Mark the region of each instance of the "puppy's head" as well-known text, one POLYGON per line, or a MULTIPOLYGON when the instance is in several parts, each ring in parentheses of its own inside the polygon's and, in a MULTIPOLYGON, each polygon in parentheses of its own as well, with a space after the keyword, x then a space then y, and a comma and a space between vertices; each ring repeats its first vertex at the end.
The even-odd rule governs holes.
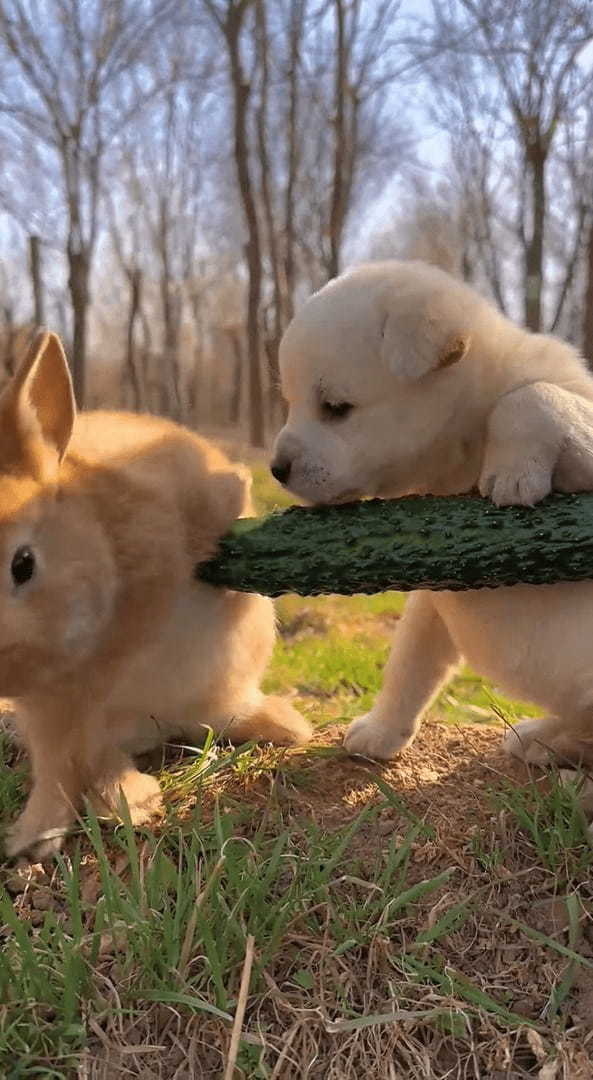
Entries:
POLYGON ((366 495, 395 495, 420 489, 419 463, 442 438, 462 391, 464 374, 471 359, 472 330, 478 306, 488 307, 473 291, 440 270, 423 264, 393 262, 362 266, 333 281, 309 299, 287 329, 280 347, 280 366, 283 392, 289 406, 288 420, 277 438, 271 467, 274 477, 301 497, 316 503, 340 502, 366 495))

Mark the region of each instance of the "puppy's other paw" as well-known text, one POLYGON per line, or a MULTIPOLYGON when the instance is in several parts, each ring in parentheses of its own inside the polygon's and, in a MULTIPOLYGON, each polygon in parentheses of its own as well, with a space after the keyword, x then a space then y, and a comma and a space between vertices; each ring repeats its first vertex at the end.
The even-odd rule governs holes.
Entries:
POLYGON ((481 495, 490 499, 497 506, 517 505, 532 506, 544 499, 552 490, 552 474, 549 468, 539 461, 532 459, 508 465, 486 462, 479 481, 479 490, 481 495))
POLYGON ((344 747, 349 754, 355 756, 361 756, 377 760, 390 760, 413 741, 415 731, 410 729, 403 731, 398 729, 396 723, 386 724, 384 718, 372 709, 368 714, 354 720, 349 726, 344 739, 344 747))

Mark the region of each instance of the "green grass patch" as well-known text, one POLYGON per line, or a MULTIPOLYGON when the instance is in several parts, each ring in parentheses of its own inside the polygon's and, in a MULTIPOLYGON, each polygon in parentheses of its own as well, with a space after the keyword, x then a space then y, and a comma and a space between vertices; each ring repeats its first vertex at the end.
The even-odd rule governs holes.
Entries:
POLYGON ((335 719, 337 714, 345 719, 368 709, 381 684, 382 670, 388 654, 388 644, 364 634, 346 637, 331 630, 322 636, 316 634, 296 641, 278 642, 271 667, 265 682, 266 689, 274 693, 286 691, 290 687, 296 690, 299 700, 318 710, 318 721, 323 722, 324 713, 335 719))
MULTIPOLYGON (((283 1044, 260 1036, 272 1028, 282 1002, 307 1014, 322 1007, 323 1024, 313 1036, 326 1053, 331 1040, 356 1035, 363 1049, 387 1025, 404 1022, 427 1033, 444 1033, 476 1055, 484 1016, 506 1035, 533 1027, 546 1034, 546 1019, 522 1013, 509 960, 497 973, 473 961, 471 950, 478 932, 512 933, 522 966, 535 963, 531 979, 545 967, 558 973, 547 995, 545 977, 539 990, 559 1037, 580 969, 593 966, 578 946, 582 903, 575 900, 575 882, 583 883, 591 869, 591 854, 569 808, 571 793, 552 794, 537 807, 506 794, 501 805, 516 822, 528 856, 550 866, 550 844, 541 845, 542 813, 575 855, 565 884, 569 917, 566 943, 532 926, 531 881, 524 881, 525 905, 518 911, 514 882, 506 893, 495 880, 466 876, 455 859, 418 873, 418 851, 431 850, 434 830, 405 810, 398 794, 380 780, 381 795, 337 828, 327 830, 302 813, 283 826, 277 811, 258 819, 247 805, 216 804, 210 818, 197 806, 192 819, 172 824, 164 835, 137 834, 125 823, 112 834, 104 834, 96 818, 89 816, 70 858, 61 859, 50 890, 51 906, 32 907, 14 905, 11 895, 0 887, 3 951, 0 957, 0 1074, 7 1077, 69 1077, 97 1048, 97 1029, 113 1046, 129 1053, 139 1024, 149 1024, 156 1008, 198 1024, 203 1037, 228 1046, 237 1003, 247 937, 256 939, 244 1033, 237 1065, 248 1077, 270 1078, 283 1044), (384 813, 403 809, 408 824, 386 836, 377 830, 384 813), (91 873, 98 881, 94 894, 82 887, 91 873), (42 918, 33 925, 28 918, 41 907, 42 918)), ((540 891, 543 880, 535 862, 532 874, 540 891)), ((339 1075, 360 1076, 360 1063, 339 1075)))
POLYGON ((441 887, 451 874, 441 874, 410 889, 405 886, 412 845, 423 827, 415 825, 403 840, 390 842, 386 858, 377 850, 370 892, 360 874, 354 843, 358 832, 380 813, 380 806, 368 807, 350 823, 330 834, 304 818, 292 829, 254 828, 247 809, 233 812, 217 806, 213 821, 205 821, 198 806, 193 819, 157 838, 151 834, 139 839, 125 823, 106 841, 96 818, 89 816, 84 826, 87 866, 90 850, 100 883, 99 899, 82 900, 80 886, 83 869, 80 845, 74 848, 71 860, 61 859, 52 893, 52 908, 44 913, 41 926, 33 926, 15 910, 10 895, 0 888, 0 917, 3 924, 4 950, 0 957, 0 1064, 3 1076, 34 1076, 40 1061, 53 1061, 56 1072, 72 1065, 89 1040, 88 1016, 102 1026, 116 1009, 120 1022, 157 1002, 215 1018, 230 1028, 237 1002, 238 983, 247 935, 254 934, 257 954, 250 989, 255 996, 265 991, 264 973, 282 954, 282 983, 296 983, 304 993, 317 989, 317 976, 304 965, 298 935, 312 940, 326 934, 337 956, 369 943, 379 920, 386 934, 423 898, 441 887), (125 873, 114 869, 124 855, 125 873), (96 977, 99 971, 109 971, 109 980, 96 977), (10 1072, 17 1059, 19 1072, 10 1072))
POLYGON ((575 771, 573 782, 563 782, 559 773, 554 773, 552 783, 544 784, 535 780, 522 787, 505 782, 496 790, 495 804, 512 816, 516 824, 537 852, 539 863, 547 868, 557 879, 560 886, 587 874, 592 864, 593 842, 579 796, 580 787, 585 778, 575 771))
POLYGON ((22 802, 27 770, 24 760, 18 758, 13 739, 6 733, 0 732, 0 821, 5 822, 13 817, 22 802))

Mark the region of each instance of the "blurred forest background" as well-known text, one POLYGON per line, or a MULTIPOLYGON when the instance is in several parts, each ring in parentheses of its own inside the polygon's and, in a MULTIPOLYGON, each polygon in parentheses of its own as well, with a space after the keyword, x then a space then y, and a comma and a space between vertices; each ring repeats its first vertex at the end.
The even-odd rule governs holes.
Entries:
POLYGON ((593 3, 568 0, 0 0, 0 373, 6 378, 37 323, 61 332, 71 360, 78 402, 161 411, 207 431, 231 432, 261 447, 279 425, 283 411, 277 388, 277 349, 281 334, 301 300, 354 260, 391 257, 426 258, 470 280, 526 326, 570 338, 593 363, 593 3))

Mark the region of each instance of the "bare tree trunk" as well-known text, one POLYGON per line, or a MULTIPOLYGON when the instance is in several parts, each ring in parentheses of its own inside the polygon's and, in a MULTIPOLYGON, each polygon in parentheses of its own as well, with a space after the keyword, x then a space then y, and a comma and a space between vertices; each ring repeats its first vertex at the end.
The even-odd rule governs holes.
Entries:
POLYGON ((299 164, 298 135, 299 80, 298 69, 303 23, 305 0, 293 0, 291 7, 291 18, 289 34, 288 106, 287 125, 287 174, 284 211, 285 223, 284 275, 285 281, 285 309, 284 316, 286 325, 292 319, 294 312, 294 297, 296 278, 295 253, 296 238, 295 217, 295 191, 299 164))
POLYGON ((548 333, 555 333, 565 310, 567 300, 570 295, 578 266, 582 256, 585 236, 589 233, 587 227, 588 209, 587 203, 583 200, 579 205, 575 225, 572 249, 566 263, 565 271, 557 299, 555 312, 547 328, 548 333))
POLYGON ((261 367, 259 315, 261 291, 261 270, 258 252, 254 251, 252 242, 248 246, 249 283, 247 328, 248 346, 250 408, 249 427, 251 444, 255 447, 263 447, 265 443, 265 431, 261 367))
POLYGON ((235 6, 232 1, 223 27, 229 52, 234 108, 234 154, 238 181, 248 233, 246 251, 249 279, 248 288, 247 327, 249 381, 249 420, 250 438, 252 445, 262 448, 265 444, 265 432, 261 364, 260 308, 262 280, 260 231, 249 161, 249 146, 247 130, 248 104, 251 87, 243 70, 240 48, 240 35, 249 0, 242 0, 235 6))
POLYGON ((524 258, 524 302, 525 324, 528 329, 537 332, 541 331, 542 321, 543 255, 544 249, 544 233, 546 212, 545 174, 546 152, 539 140, 527 148, 526 161, 531 173, 532 230, 525 247, 524 258))
POLYGON ((158 409, 157 395, 155 391, 153 374, 154 360, 153 342, 152 337, 150 323, 142 307, 139 314, 142 330, 141 364, 142 378, 142 383, 144 390, 146 407, 152 412, 158 409))
POLYGON ((345 114, 347 91, 347 46, 345 28, 344 0, 334 0, 336 24, 336 66, 334 100, 335 115, 334 120, 334 157, 333 180, 329 228, 329 250, 328 277, 333 278, 339 275, 342 232, 345 214, 346 195, 344 179, 346 146, 346 118, 345 114))
POLYGON ((466 246, 464 246, 461 258, 461 275, 463 280, 469 283, 473 281, 474 276, 472 262, 466 246))
POLYGON ((34 325, 41 326, 45 324, 44 299, 41 270, 40 249, 40 244, 39 237, 35 235, 30 235, 29 240, 30 268, 31 280, 34 303, 34 325))
POLYGON ((146 348, 140 350, 139 356, 136 340, 136 328, 139 321, 142 325, 144 317, 142 300, 143 296, 143 273, 136 261, 139 244, 137 233, 133 232, 133 254, 126 255, 122 237, 112 202, 108 198, 107 207, 109 211, 111 239, 123 274, 129 287, 126 332, 126 345, 122 380, 124 396, 128 387, 131 392, 132 404, 135 411, 147 408, 148 394, 148 380, 145 365, 146 348))
POLYGON ((72 353, 71 363, 75 396, 79 407, 83 409, 85 398, 86 364, 87 329, 89 298, 88 282, 89 278, 89 266, 87 257, 85 253, 76 251, 69 245, 68 249, 69 277, 68 283, 71 299, 73 318, 72 353))
POLYGON ((128 315, 126 333, 126 360, 125 365, 127 378, 132 392, 134 410, 141 410, 143 403, 143 398, 141 382, 136 362, 134 334, 136 322, 140 312, 142 291, 142 272, 136 267, 129 275, 130 291, 128 315))
POLYGON ((260 98, 256 116, 256 124, 261 182, 261 194, 273 288, 273 328, 271 334, 266 334, 266 352, 269 370, 269 420, 273 428, 280 397, 279 391, 278 350, 283 330, 283 292, 281 280, 281 266, 274 219, 274 210, 270 185, 271 172, 268 151, 268 87, 269 83, 268 40, 265 0, 256 0, 256 43, 261 72, 260 98))
POLYGON ((179 317, 178 306, 172 293, 172 285, 169 272, 166 244, 161 253, 162 259, 162 269, 160 285, 163 322, 163 357, 164 363, 163 384, 163 410, 181 420, 181 399, 179 381, 178 347, 179 343, 179 317))
POLYGON ((69 333, 68 324, 69 322, 68 317, 66 303, 62 294, 55 300, 56 314, 56 325, 61 338, 66 341, 69 333))
POLYGON ((590 225, 586 247, 586 281, 584 301, 583 334, 583 354, 590 367, 593 368, 593 224, 590 225))
MULTIPOLYGON (((172 269, 172 210, 169 198, 169 192, 166 187, 158 197, 158 223, 157 228, 159 255, 161 267, 160 287, 163 323, 163 349, 164 369, 163 400, 164 410, 182 420, 182 408, 178 361, 180 309, 179 299, 176 292, 177 286, 172 269)), ((172 174, 172 164, 175 140, 177 103, 176 87, 173 83, 167 95, 167 107, 165 155, 165 175, 168 180, 172 174)))
POLYGON ((6 376, 9 377, 14 373, 15 361, 14 351, 15 339, 14 314, 12 303, 8 301, 2 305, 2 316, 4 325, 3 342, 3 365, 6 376))
POLYGON ((233 357, 233 368, 232 389, 230 401, 229 416, 229 420, 232 425, 237 426, 240 424, 241 416, 241 401, 242 371, 243 365, 241 344, 239 332, 234 327, 228 331, 228 337, 231 345, 233 357))
POLYGON ((198 288, 194 286, 188 291, 188 298, 193 320, 194 332, 193 363, 193 381, 191 395, 190 410, 196 424, 202 415, 201 402, 204 391, 204 349, 203 345, 204 331, 202 312, 202 299, 198 288))

